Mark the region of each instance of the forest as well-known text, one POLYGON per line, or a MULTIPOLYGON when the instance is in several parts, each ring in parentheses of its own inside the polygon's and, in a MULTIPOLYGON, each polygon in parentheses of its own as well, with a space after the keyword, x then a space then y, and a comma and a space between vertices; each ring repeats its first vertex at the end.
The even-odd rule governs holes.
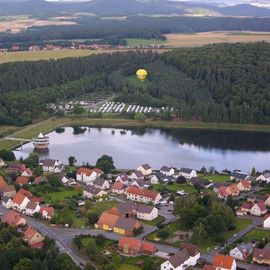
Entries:
POLYGON ((55 270, 60 270, 64 269, 69 270, 76 270, 81 269, 75 265, 69 255, 59 252, 52 240, 45 238, 44 245, 42 249, 35 249, 29 248, 23 240, 23 235, 14 228, 0 222, 0 249, 1 253, 0 260, 0 270, 11 270, 9 269, 17 270, 46 270, 50 269, 55 270))
POLYGON ((270 124, 270 44, 262 43, 238 44, 226 44, 212 45, 199 48, 179 49, 161 55, 151 52, 130 52, 96 55, 80 58, 70 58, 58 60, 8 63, 0 65, 0 123, 6 124, 24 125, 30 123, 33 119, 52 115, 52 111, 47 108, 47 104, 80 97, 93 92, 103 91, 117 94, 116 101, 155 107, 172 106, 177 110, 175 117, 184 121, 203 121, 210 122, 270 124), (142 83, 136 79, 135 73, 138 68, 144 68, 148 70, 149 77, 142 83))
POLYGON ((42 43, 44 40, 49 41, 63 40, 84 39, 100 39, 97 43, 105 43, 115 45, 125 45, 125 38, 132 38, 157 39, 166 40, 165 34, 174 33, 190 33, 214 31, 270 31, 270 18, 247 18, 225 17, 179 17, 181 16, 172 17, 129 16, 124 20, 103 19, 98 17, 83 16, 73 19, 68 19, 77 23, 76 25, 48 26, 36 27, 32 27, 20 33, 15 34, 9 33, 0 33, 0 41, 1 47, 9 48, 16 43, 23 47, 29 47, 30 45, 42 43))

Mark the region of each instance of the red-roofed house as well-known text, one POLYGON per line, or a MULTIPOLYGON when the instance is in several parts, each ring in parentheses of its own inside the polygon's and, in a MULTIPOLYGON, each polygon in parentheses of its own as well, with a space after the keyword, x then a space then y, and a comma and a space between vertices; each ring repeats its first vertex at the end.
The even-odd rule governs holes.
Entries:
POLYGON ((121 237, 118 243, 118 247, 119 251, 127 255, 136 256, 140 254, 150 255, 154 255, 152 254, 156 253, 156 248, 154 244, 139 240, 139 239, 127 237, 121 237))
POLYGON ((28 177, 32 176, 33 174, 32 170, 30 168, 26 168, 26 169, 21 175, 21 176, 28 177))
POLYGON ((245 179, 243 180, 241 180, 237 185, 238 189, 241 191, 250 191, 251 189, 251 182, 249 180, 245 179))
POLYGON ((124 194, 126 186, 121 182, 115 182, 113 186, 112 187, 112 192, 116 194, 124 194))
POLYGON ((7 185, 1 188, 0 189, 0 198, 4 197, 8 197, 11 198, 15 196, 16 192, 16 191, 13 185, 7 185))
POLYGON ((237 267, 235 259, 233 257, 225 255, 218 254, 214 257, 212 265, 218 269, 223 270, 236 270, 236 266, 237 267))
POLYGON ((157 192, 145 189, 140 189, 136 187, 129 187, 126 191, 127 199, 131 199, 129 200, 145 203, 149 203, 158 204, 158 202, 162 199, 161 195, 157 192))
POLYGON ((16 183, 17 184, 19 185, 22 186, 29 183, 29 178, 28 177, 20 176, 18 178, 17 176, 16 183))
POLYGON ((215 189, 216 194, 217 192, 218 198, 222 199, 226 199, 229 194, 227 192, 225 187, 221 186, 221 187, 215 189))
POLYGON ((226 188, 226 191, 229 196, 238 196, 240 192, 240 191, 237 186, 236 184, 233 184, 229 186, 226 188))
POLYGON ((245 202, 241 205, 243 206, 239 208, 236 212, 237 215, 249 215, 253 206, 254 205, 250 202, 245 202))
POLYGON ((26 170, 26 166, 25 164, 17 163, 10 163, 8 167, 10 172, 19 172, 21 173, 26 170))
POLYGON ((36 248, 41 248, 43 245, 44 238, 35 228, 29 227, 24 231, 24 239, 28 244, 30 246, 36 248))
POLYGON ((267 212, 267 208, 265 202, 261 201, 253 205, 253 207, 251 209, 251 215, 256 216, 262 216, 266 214, 267 212))
POLYGON ((41 206, 40 209, 40 214, 43 216, 41 217, 49 220, 53 217, 54 213, 54 209, 53 207, 41 206))
POLYGON ((25 225, 26 223, 26 221, 20 214, 13 210, 8 211, 6 214, 5 213, 1 220, 4 223, 6 223, 12 226, 16 226, 25 225))
POLYGON ((82 167, 78 169, 76 175, 76 180, 80 182, 85 183, 87 185, 88 185, 99 177, 100 177, 103 172, 99 169, 98 168, 90 169, 82 167))
POLYGON ((20 212, 24 210, 25 210, 26 206, 30 201, 26 196, 19 192, 17 192, 13 199, 12 207, 15 211, 16 210, 20 212))

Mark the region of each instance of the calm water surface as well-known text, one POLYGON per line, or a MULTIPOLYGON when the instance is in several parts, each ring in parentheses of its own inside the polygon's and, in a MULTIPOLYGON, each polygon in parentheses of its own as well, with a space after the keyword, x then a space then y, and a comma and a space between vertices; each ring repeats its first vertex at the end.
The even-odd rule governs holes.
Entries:
MULTIPOLYGON (((253 166, 258 170, 270 169, 270 134, 258 133, 230 132, 221 132, 190 130, 176 130, 138 129, 126 130, 124 135, 121 129, 105 128, 87 128, 83 134, 74 135, 72 127, 66 127, 64 133, 56 133, 55 131, 48 134, 50 138, 50 148, 48 153, 42 153, 41 157, 60 159, 66 165, 69 156, 74 155, 80 164, 87 162, 94 165, 98 157, 104 154, 112 156, 117 168, 128 169, 134 168, 143 163, 149 163, 153 168, 158 169, 163 165, 178 167, 191 167, 199 170, 203 166, 207 167, 212 166, 219 170, 226 169, 240 169, 246 171, 250 171, 253 166)), ((33 150, 32 142, 23 146, 23 148, 15 151, 16 158, 27 157, 33 150)))

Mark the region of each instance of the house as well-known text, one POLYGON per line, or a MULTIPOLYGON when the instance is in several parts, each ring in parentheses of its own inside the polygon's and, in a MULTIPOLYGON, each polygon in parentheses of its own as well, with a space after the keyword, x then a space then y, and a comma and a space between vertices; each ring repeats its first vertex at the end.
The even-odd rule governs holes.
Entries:
POLYGON ((5 223, 6 223, 12 226, 16 226, 25 225, 26 223, 25 217, 24 219, 21 215, 21 214, 13 210, 11 210, 6 213, 5 213, 1 219, 2 222, 5 223))
POLYGON ((162 198, 160 194, 158 192, 152 191, 145 189, 140 189, 136 187, 129 187, 126 191, 127 199, 134 201, 146 203, 153 203, 154 205, 159 203, 159 202, 162 198))
POLYGON ((90 169, 82 167, 78 169, 76 173, 76 180, 80 182, 85 183, 87 185, 88 185, 99 177, 100 177, 103 172, 99 169, 98 168, 90 169))
POLYGON ((270 215, 267 215, 264 220, 263 223, 263 227, 266 228, 270 229, 270 215))
POLYGON ((54 212, 54 208, 52 207, 45 206, 41 206, 40 209, 40 213, 43 219, 44 218, 48 220, 51 220, 52 216, 53 218, 54 212))
POLYGON ((111 188, 110 187, 110 185, 108 181, 102 178, 98 178, 96 179, 92 182, 90 183, 95 187, 103 190, 111 188))
POLYGON ((148 205, 140 204, 139 204, 136 210, 137 214, 137 218, 149 221, 156 219, 158 216, 158 209, 156 207, 148 205))
POLYGON ((39 165, 43 167, 42 168, 44 172, 57 173, 61 173, 64 167, 64 166, 60 160, 50 159, 43 159, 45 160, 40 160, 40 161, 39 165))
POLYGON ((236 171, 232 171, 234 172, 230 174, 230 180, 234 180, 238 182, 242 180, 246 180, 245 179, 249 180, 250 176, 249 175, 238 170, 234 170, 236 171))
POLYGON ((123 203, 122 203, 117 206, 110 208, 107 212, 107 213, 115 215, 121 217, 127 217, 125 218, 135 217, 137 212, 137 206, 134 202, 128 201, 123 203))
POLYGON ((135 180, 129 185, 135 187, 143 189, 141 188, 148 188, 149 186, 149 184, 142 179, 139 179, 135 180))
POLYGON ((134 234, 134 230, 139 228, 142 227, 140 223, 140 222, 135 219, 131 218, 126 218, 118 217, 118 219, 115 224, 113 228, 113 232, 124 235, 129 236, 133 236, 134 234))
POLYGON ((2 200, 2 205, 3 207, 8 209, 12 208, 12 199, 8 197, 3 197, 2 200))
POLYGON ((1 157, 0 160, 0 168, 4 167, 5 165, 5 163, 3 159, 1 157))
POLYGON ((226 193, 229 195, 227 196, 231 196, 235 197, 239 195, 240 194, 240 190, 238 189, 237 184, 232 184, 227 187, 226 188, 226 193))
POLYGON ((220 186, 222 187, 214 188, 215 193, 216 192, 218 196, 218 198, 223 199, 225 199, 226 200, 228 196, 228 194, 225 187, 224 186, 220 186))
POLYGON ((21 176, 28 177, 32 176, 33 174, 32 170, 29 168, 25 168, 27 169, 22 172, 21 176))
POLYGON ((125 184, 121 183, 123 182, 117 181, 119 182, 115 182, 112 187, 112 192, 116 194, 124 194, 126 188, 125 184))
POLYGON ((253 208, 252 206, 250 213, 252 214, 250 215, 257 216, 262 216, 266 214, 267 213, 267 209, 266 204, 262 201, 259 202, 253 205, 253 208))
POLYGON ((40 185, 40 184, 48 182, 47 178, 43 176, 36 176, 33 182, 35 185, 40 185))
POLYGON ((240 216, 245 215, 249 215, 253 206, 253 203, 249 202, 244 202, 240 208, 236 211, 236 214, 240 216))
POLYGON ((88 186, 83 189, 83 197, 87 198, 88 199, 92 199, 96 197, 102 197, 103 195, 107 195, 107 192, 101 189, 97 188, 93 186, 88 186))
POLYGON ((127 174, 119 174, 115 180, 115 182, 120 182, 126 185, 129 183, 129 178, 127 174))
POLYGON ((192 177, 189 181, 190 184, 194 186, 197 186, 202 189, 204 188, 208 188, 212 186, 212 184, 209 180, 200 178, 198 177, 192 177))
POLYGON ((239 244, 234 248, 230 250, 229 255, 234 258, 238 260, 242 260, 242 261, 246 259, 247 257, 253 253, 253 248, 254 250, 253 244, 250 242, 246 243, 241 243, 239 244))
POLYGON ((36 213, 39 213, 40 212, 40 208, 39 204, 38 204, 34 202, 29 202, 26 206, 25 210, 25 214, 31 216, 32 216, 36 213))
POLYGON ((142 172, 138 171, 136 171, 132 173, 130 177, 130 179, 135 180, 143 180, 144 178, 144 174, 143 176, 142 172))
POLYGON ((265 247, 261 249, 259 248, 255 248, 253 255, 253 262, 260 264, 270 265, 270 244, 268 243, 265 247))
POLYGON ((32 227, 28 227, 24 232, 24 241, 28 243, 28 245, 34 248, 41 248, 43 246, 43 242, 45 238, 34 228, 32 227))
POLYGON ((12 172, 18 172, 22 173, 26 170, 26 166, 25 164, 17 163, 10 163, 8 167, 9 171, 12 172))
POLYGON ((112 231, 116 223, 119 218, 119 216, 105 212, 103 213, 102 213, 97 223, 97 228, 104 230, 111 231, 112 231))
POLYGON ((187 179, 191 179, 193 177, 197 177, 197 172, 195 170, 187 168, 181 168, 179 172, 179 176, 182 176, 186 178, 187 179))
POLYGON ((200 252, 197 246, 189 244, 184 244, 182 249, 181 249, 179 253, 176 254, 169 259, 163 263, 161 265, 161 270, 183 270, 196 265, 200 257, 200 252))
POLYGON ((118 243, 118 250, 122 253, 126 255, 132 256, 136 256, 140 254, 145 255, 154 255, 156 252, 156 248, 154 244, 150 243, 134 238, 126 237, 121 237, 118 243))
POLYGON ((144 176, 152 174, 152 169, 150 165, 148 164, 144 164, 140 166, 137 168, 137 171, 141 172, 144 176))
POLYGON ((19 192, 17 192, 13 199, 12 207, 13 209, 18 211, 21 212, 24 210, 25 210, 26 206, 30 201, 26 196, 19 192))
POLYGON ((212 265, 205 265, 203 269, 204 270, 236 270, 237 267, 235 259, 233 257, 225 255, 218 254, 214 257, 212 265))
POLYGON ((174 168, 166 166, 162 166, 160 169, 160 173, 161 173, 167 176, 171 176, 175 174, 175 172, 174 168))
POLYGON ((250 191, 251 189, 251 182, 249 180, 245 179, 243 180, 241 180, 237 185, 237 186, 240 191, 245 191, 243 192, 247 191, 250 191))
POLYGON ((7 185, 3 177, 0 175, 0 189, 6 186, 7 185))
POLYGON ((162 173, 158 173, 156 174, 152 174, 154 175, 150 176, 150 180, 151 184, 161 184, 171 182, 175 180, 173 176, 169 175, 166 175, 162 173))
POLYGON ((270 183, 270 172, 266 172, 260 175, 260 176, 256 178, 257 181, 263 183, 268 183, 266 184, 270 183))
POLYGON ((32 202, 38 203, 39 204, 44 202, 44 199, 42 198, 35 197, 32 193, 22 188, 16 193, 19 193, 25 196, 32 202))
POLYGON ((18 178, 17 176, 16 183, 17 184, 21 186, 25 185, 29 183, 29 178, 28 177, 20 176, 18 178))
POLYGON ((16 192, 16 191, 13 185, 7 185, 1 188, 0 189, 0 198, 5 197, 13 198, 15 196, 16 192))

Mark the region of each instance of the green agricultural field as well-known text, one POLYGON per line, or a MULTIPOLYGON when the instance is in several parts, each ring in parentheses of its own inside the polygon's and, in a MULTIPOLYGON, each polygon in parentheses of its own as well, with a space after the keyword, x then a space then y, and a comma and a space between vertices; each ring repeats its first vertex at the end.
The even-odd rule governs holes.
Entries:
POLYGON ((261 228, 256 228, 250 232, 241 239, 245 242, 247 242, 253 240, 261 240, 262 238, 266 238, 270 239, 270 232, 269 230, 265 230, 261 228))
POLYGON ((126 39, 128 47, 129 46, 144 46, 157 45, 161 45, 166 44, 166 41, 161 40, 157 39, 145 39, 133 38, 129 38, 127 39, 126 39))

